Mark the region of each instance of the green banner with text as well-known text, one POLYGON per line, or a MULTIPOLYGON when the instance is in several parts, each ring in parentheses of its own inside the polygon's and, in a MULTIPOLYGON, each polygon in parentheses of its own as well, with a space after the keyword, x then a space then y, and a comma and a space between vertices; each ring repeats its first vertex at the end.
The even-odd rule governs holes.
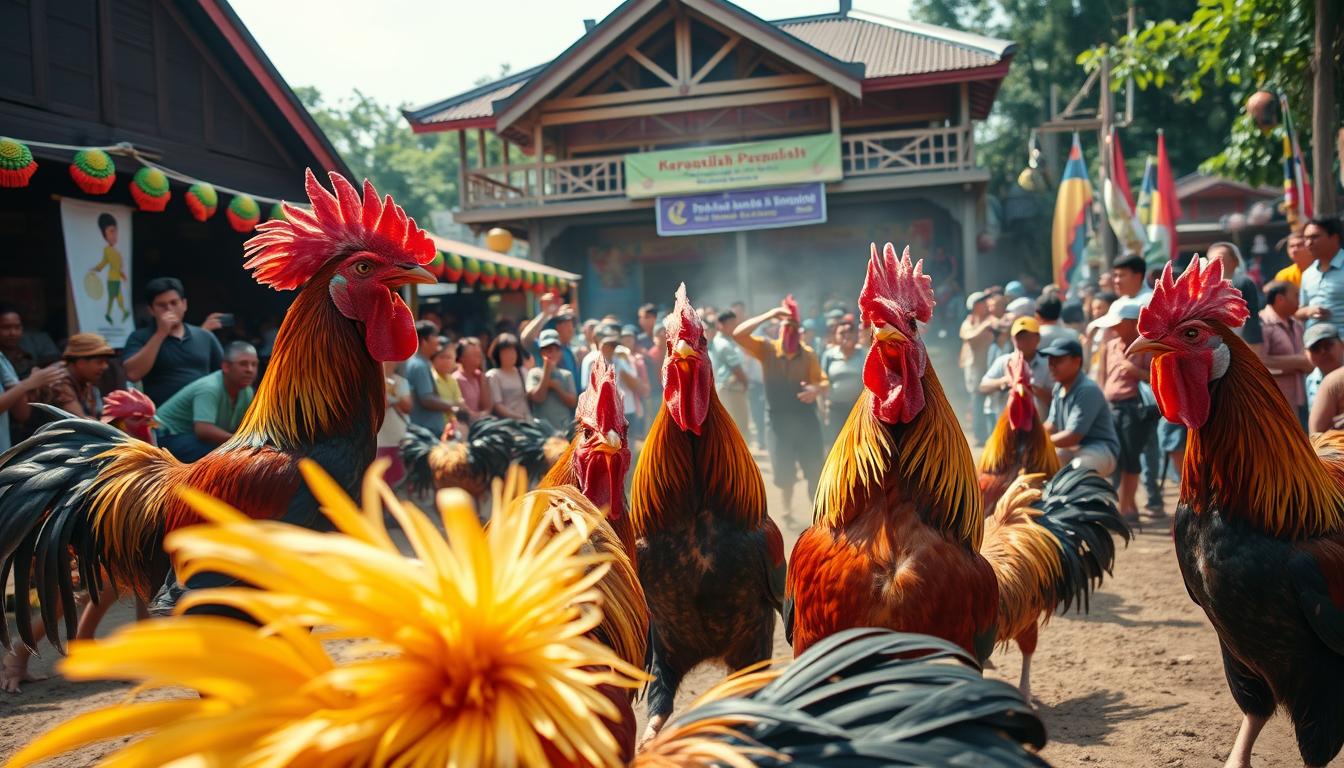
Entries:
POLYGON ((823 134, 717 146, 690 148, 626 155, 624 161, 627 197, 640 198, 801 183, 839 181, 843 177, 838 136, 823 134))

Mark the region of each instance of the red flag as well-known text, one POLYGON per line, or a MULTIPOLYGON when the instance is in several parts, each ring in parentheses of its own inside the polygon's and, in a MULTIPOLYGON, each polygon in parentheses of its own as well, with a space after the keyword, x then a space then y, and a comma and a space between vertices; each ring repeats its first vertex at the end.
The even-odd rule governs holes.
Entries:
POLYGON ((1128 206, 1132 215, 1134 211, 1134 200, 1128 178, 1118 134, 1113 127, 1110 135, 1111 161, 1111 167, 1109 177, 1123 195, 1123 199, 1128 206))
POLYGON ((1175 192, 1173 175, 1165 144, 1163 132, 1159 129, 1157 144, 1157 193, 1153 208, 1153 219, 1150 225, 1150 230, 1155 227, 1166 229, 1166 237, 1168 242, 1169 258, 1174 259, 1178 252, 1176 222, 1182 215, 1175 192))

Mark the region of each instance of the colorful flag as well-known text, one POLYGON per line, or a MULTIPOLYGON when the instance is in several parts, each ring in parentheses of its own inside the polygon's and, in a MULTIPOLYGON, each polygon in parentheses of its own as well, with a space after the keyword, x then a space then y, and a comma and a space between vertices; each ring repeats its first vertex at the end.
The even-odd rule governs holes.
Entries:
POLYGON ((1107 141, 1110 151, 1110 160, 1111 170, 1104 180, 1103 198, 1110 226, 1123 247, 1124 252, 1131 254, 1142 254, 1146 243, 1146 233, 1136 217, 1134 205, 1118 134, 1113 127, 1107 141))
MULTIPOLYGON (((1151 265, 1155 266, 1174 258, 1178 251, 1176 224, 1181 215, 1179 204, 1176 198, 1173 175, 1166 149, 1163 132, 1159 129, 1158 136, 1155 183, 1151 191, 1147 232, 1149 242, 1163 246, 1150 248, 1145 257, 1151 265)), ((1145 173, 1145 186, 1148 181, 1145 173)))
POLYGON ((1284 122, 1283 146, 1284 150, 1284 210, 1291 229, 1298 230, 1313 214, 1312 193, 1300 146, 1292 122, 1285 95, 1280 94, 1279 98, 1284 122))
POLYGON ((1053 272, 1059 285, 1065 290, 1074 282, 1083 261, 1082 255, 1086 240, 1088 215, 1093 199, 1093 191, 1083 159, 1078 135, 1076 132, 1059 186, 1052 230, 1052 262, 1053 272))

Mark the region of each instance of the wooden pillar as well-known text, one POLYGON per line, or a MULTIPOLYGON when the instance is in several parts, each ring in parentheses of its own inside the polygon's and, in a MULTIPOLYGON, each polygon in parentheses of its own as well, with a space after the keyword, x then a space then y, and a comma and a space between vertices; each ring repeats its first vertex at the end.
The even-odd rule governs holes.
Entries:
POLYGON ((963 168, 971 168, 974 164, 974 146, 973 142, 969 96, 969 83, 961 82, 959 89, 959 125, 962 129, 961 134, 958 138, 959 166, 963 168))
POLYGON ((487 166, 486 141, 485 133, 484 129, 477 129, 477 136, 479 169, 483 169, 487 166))
POLYGON ((458 151, 459 155, 458 180, 458 208, 465 211, 469 206, 469 197, 467 187, 467 168, 469 161, 467 146, 466 131, 461 129, 458 133, 458 151))
POLYGON ((1336 121, 1335 80, 1334 63, 1341 31, 1339 0, 1316 0, 1316 17, 1314 55, 1313 120, 1312 156, 1313 160, 1314 211, 1317 216, 1330 216, 1338 212, 1333 172, 1334 148, 1332 144, 1335 132, 1339 127, 1336 121))
POLYGON ((981 193, 978 186, 967 184, 962 188, 960 222, 963 277, 962 285, 967 294, 981 287, 978 253, 976 245, 977 235, 977 198, 981 193))
MULTIPOLYGON (((1099 85, 1099 101, 1100 123, 1099 133, 1100 175, 1097 188, 1104 195, 1106 181, 1113 171, 1110 166, 1111 153, 1109 144, 1111 128, 1114 121, 1114 111, 1111 87, 1111 66, 1108 52, 1102 57, 1099 85)), ((1104 263, 1107 268, 1115 261, 1119 249, 1117 239, 1109 223, 1109 217, 1105 215, 1103 202, 1103 214, 1100 234, 1104 263)))
POLYGON ((751 295, 749 254, 747 243, 747 233, 743 231, 736 231, 735 235, 737 294, 741 301, 745 302, 749 308, 755 305, 751 295))

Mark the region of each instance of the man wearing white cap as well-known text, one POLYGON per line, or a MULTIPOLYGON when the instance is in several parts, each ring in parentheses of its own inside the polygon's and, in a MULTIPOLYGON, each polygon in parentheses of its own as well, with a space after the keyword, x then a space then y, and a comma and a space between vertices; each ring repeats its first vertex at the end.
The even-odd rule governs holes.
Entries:
MULTIPOLYGON (((1102 348, 1099 363, 1099 378, 1103 393, 1112 413, 1119 446, 1117 456, 1120 478, 1118 491, 1121 515, 1130 523, 1139 523, 1136 495, 1141 469, 1141 458, 1151 441, 1155 439, 1159 414, 1148 384, 1151 355, 1142 355, 1131 358, 1127 354, 1128 347, 1138 336, 1137 323, 1141 309, 1136 302, 1123 304, 1095 322, 1096 327, 1111 330, 1102 348)), ((1154 517, 1164 516, 1159 495, 1158 504, 1149 504, 1150 514, 1154 517)))

